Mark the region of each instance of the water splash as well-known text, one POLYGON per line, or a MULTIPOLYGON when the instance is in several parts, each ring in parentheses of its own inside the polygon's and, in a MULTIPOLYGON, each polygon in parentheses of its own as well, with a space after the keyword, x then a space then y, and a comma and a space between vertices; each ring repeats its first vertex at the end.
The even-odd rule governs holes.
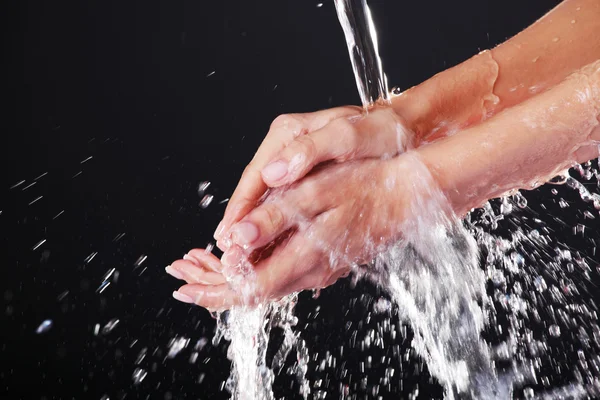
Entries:
POLYGON ((305 377, 308 361, 308 353, 302 341, 298 341, 298 334, 291 329, 297 324, 297 319, 293 313, 298 296, 294 294, 277 301, 260 304, 256 307, 238 306, 217 315, 217 331, 212 343, 217 343, 222 337, 230 342, 227 354, 232 363, 232 372, 226 383, 226 388, 232 395, 233 400, 275 400, 272 388, 275 377, 275 373, 280 371, 293 348, 297 345, 298 362, 295 367, 294 374, 297 378, 300 385, 300 392, 306 399, 311 390, 305 377), (271 363, 267 362, 267 351, 270 334, 274 327, 282 328, 284 338, 271 363))

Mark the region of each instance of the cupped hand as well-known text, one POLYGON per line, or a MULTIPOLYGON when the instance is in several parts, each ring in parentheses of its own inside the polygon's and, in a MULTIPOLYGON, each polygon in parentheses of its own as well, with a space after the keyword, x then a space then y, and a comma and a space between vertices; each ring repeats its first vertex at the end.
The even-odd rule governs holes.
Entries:
POLYGON ((236 189, 231 197, 223 218, 215 232, 218 247, 225 251, 229 243, 223 241, 224 237, 231 227, 253 209, 269 187, 273 188, 291 184, 303 177, 321 162, 332 161, 342 162, 350 160, 374 157, 393 156, 411 146, 413 135, 406 127, 400 116, 389 108, 374 109, 364 116, 358 107, 342 107, 313 113, 284 115, 275 119, 267 135, 253 159, 245 169, 236 189))
POLYGON ((194 250, 183 260, 178 261, 171 266, 179 275, 171 274, 187 281, 173 296, 179 300, 200 305, 209 309, 225 309, 240 303, 253 304, 310 288, 321 288, 329 285, 350 272, 352 266, 367 264, 385 246, 399 237, 401 221, 405 218, 416 178, 407 154, 406 162, 401 162, 405 156, 389 160, 369 159, 319 167, 300 181, 283 190, 276 190, 232 228, 231 245, 224 255, 221 264, 217 258, 200 250, 194 250), (259 253, 273 241, 278 242, 266 256, 259 253), (211 271, 222 271, 222 275, 211 271))

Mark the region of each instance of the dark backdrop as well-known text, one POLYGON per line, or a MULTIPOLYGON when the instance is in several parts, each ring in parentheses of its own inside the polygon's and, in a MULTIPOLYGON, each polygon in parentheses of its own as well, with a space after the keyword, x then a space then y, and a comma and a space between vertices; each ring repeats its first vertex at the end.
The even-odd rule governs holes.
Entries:
MULTIPOLYGON (((223 347, 204 346, 194 364, 189 363, 190 347, 173 359, 164 360, 169 339, 177 334, 191 338, 190 348, 198 339, 211 337, 215 323, 206 311, 174 302, 170 294, 178 283, 164 274, 164 267, 192 247, 207 245, 225 206, 217 203, 230 195, 242 170, 262 140, 271 120, 280 113, 307 111, 358 102, 353 76, 332 0, 317 8, 318 1, 267 0, 263 1, 128 1, 118 0, 58 1, 3 1, 3 64, 8 68, 2 76, 4 101, 1 132, 2 174, 0 181, 0 399, 99 399, 105 395, 115 398, 226 398, 221 386, 229 371, 223 347), (196 186, 207 179, 216 200, 206 209, 200 209, 196 186), (117 281, 98 294, 103 275, 113 267, 120 273, 117 281), (111 333, 94 335, 94 326, 116 318, 120 321, 111 333), (137 386, 131 378, 136 367, 144 368, 149 375, 137 386), (50 331, 37 336, 36 329, 45 318, 54 321, 50 331), (148 348, 146 359, 135 365, 142 348, 148 348)), ((371 5, 379 32, 380 48, 390 85, 406 88, 515 34, 558 3, 554 1, 372 1, 371 5)), ((368 310, 353 304, 349 316, 341 312, 364 290, 374 297, 376 290, 340 284, 323 292, 318 300, 303 295, 298 312, 312 354, 353 341, 346 321, 359 327, 368 310)), ((422 399, 442 394, 412 357, 405 363, 406 387, 395 386, 385 398, 405 397, 419 384, 422 399)), ((323 387, 337 388, 342 379, 326 371, 310 377, 324 379, 323 387)), ((351 348, 340 359, 357 372, 362 358, 351 348)), ((277 385, 277 395, 293 398, 292 379, 282 378, 277 385)), ((376 383, 384 374, 378 370, 366 374, 376 383)), ((406 349, 405 338, 395 340, 406 349)))

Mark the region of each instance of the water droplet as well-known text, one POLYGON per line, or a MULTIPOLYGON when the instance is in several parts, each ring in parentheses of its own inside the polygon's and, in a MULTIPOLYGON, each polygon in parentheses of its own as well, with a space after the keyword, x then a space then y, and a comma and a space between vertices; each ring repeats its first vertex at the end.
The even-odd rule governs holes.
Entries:
POLYGON ((140 255, 134 264, 134 267, 138 267, 144 262, 145 262, 148 257, 149 256, 143 255, 140 255))
POLYGON ((59 301, 62 301, 69 293, 69 291, 67 290, 63 292, 57 297, 58 302, 59 301))
POLYGON ((32 250, 34 251, 36 250, 46 242, 46 239, 44 239, 40 241, 35 245, 33 246, 32 250))
POLYGON ((547 285, 544 278, 540 276, 539 276, 534 279, 534 285, 537 291, 542 292, 546 290, 547 289, 547 285))
POLYGON ((199 197, 203 197, 206 193, 205 193, 209 186, 210 186, 211 182, 207 181, 202 181, 198 186, 197 192, 198 192, 199 197))
POLYGON ((169 347, 169 351, 167 357, 169 358, 173 358, 178 354, 188 345, 189 341, 190 340, 184 337, 175 337, 171 342, 169 347))
POLYGON ((145 379, 147 375, 147 371, 141 368, 136 368, 134 371, 132 378, 135 386, 139 384, 145 379))
POLYGON ((48 319, 46 320, 45 320, 40 324, 36 330, 36 333, 39 334, 45 333, 50 330, 53 324, 53 321, 48 319))
POLYGON ((204 209, 206 208, 212 203, 214 196, 210 194, 206 194, 202 199, 200 203, 200 206, 204 209))
POLYGON ((513 199, 519 208, 523 209, 527 207, 527 199, 519 192, 518 192, 513 195, 513 199))
POLYGON ((147 352, 147 348, 145 347, 143 348, 142 348, 136 359, 135 364, 141 364, 141 363, 144 359, 146 356, 147 352))
POLYGON ((111 319, 102 329, 102 334, 105 335, 111 333, 115 328, 118 324, 120 322, 119 319, 111 319))
POLYGON ((380 299, 376 301, 373 305, 373 311, 377 314, 381 314, 390 312, 392 308, 392 304, 391 301, 385 298, 380 298, 380 299))
POLYGON ((202 350, 206 345, 208 342, 209 341, 205 338, 200 338, 196 343, 194 347, 194 350, 198 351, 202 351, 202 350))
POLYGON ((550 326, 548 330, 549 330, 549 334, 553 337, 558 337, 561 335, 561 331, 559 326, 555 324, 554 324, 550 326))
POLYGON ((564 199, 560 199, 559 202, 560 209, 561 208, 568 208, 569 206, 569 205, 564 199))

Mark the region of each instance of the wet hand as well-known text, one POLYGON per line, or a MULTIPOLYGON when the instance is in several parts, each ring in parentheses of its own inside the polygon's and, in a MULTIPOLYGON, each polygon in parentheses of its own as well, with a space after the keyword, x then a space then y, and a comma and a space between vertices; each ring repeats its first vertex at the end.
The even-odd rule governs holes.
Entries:
POLYGON ((293 183, 303 177, 320 163, 333 160, 338 162, 371 157, 393 156, 410 146, 413 138, 400 117, 391 109, 375 109, 364 117, 358 107, 342 107, 306 114, 294 114, 279 116, 273 123, 266 137, 253 159, 246 168, 229 202, 222 221, 215 232, 216 243, 222 250, 226 250, 228 243, 223 243, 224 233, 253 209, 269 187, 274 188, 293 183))
POLYGON ((250 304, 281 297, 287 294, 311 288, 321 288, 329 285, 350 272, 352 266, 369 263, 374 255, 390 242, 398 238, 400 232, 399 221, 403 220, 411 190, 411 180, 415 178, 409 162, 403 162, 404 156, 389 160, 370 159, 320 167, 284 191, 275 191, 231 229, 231 246, 224 254, 221 265, 217 258, 200 250, 190 251, 189 260, 176 261, 172 266, 180 275, 176 276, 189 282, 173 294, 176 299, 212 309, 225 309, 240 303, 250 304), (266 249, 267 255, 261 253, 273 241, 278 244, 266 249), (221 271, 222 275, 210 271, 221 271))

